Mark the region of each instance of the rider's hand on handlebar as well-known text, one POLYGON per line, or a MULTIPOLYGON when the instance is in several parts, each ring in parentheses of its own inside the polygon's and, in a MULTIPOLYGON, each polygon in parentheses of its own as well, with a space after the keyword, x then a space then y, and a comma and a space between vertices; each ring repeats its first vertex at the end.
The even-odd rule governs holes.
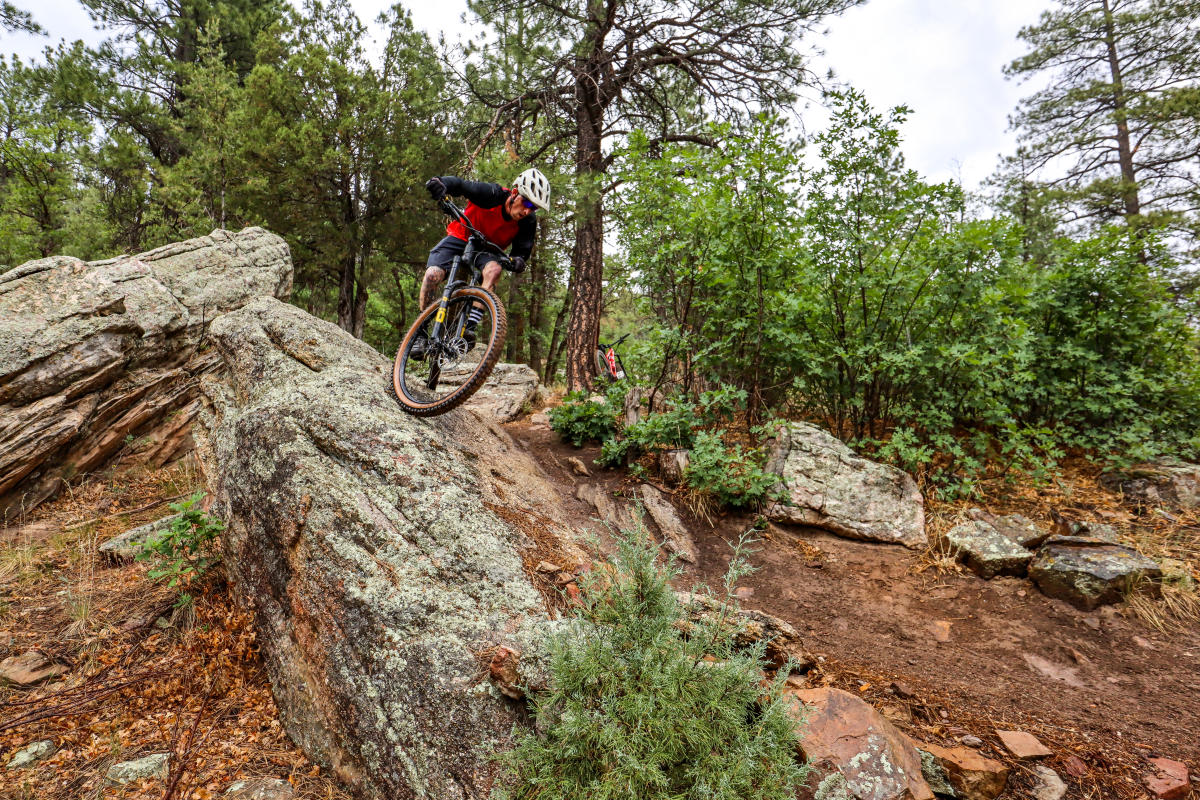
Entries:
POLYGON ((525 259, 521 257, 514 257, 510 259, 510 265, 509 269, 512 273, 517 274, 524 272, 526 265, 525 259))
POLYGON ((444 200, 447 194, 447 190, 445 185, 439 177, 432 177, 425 185, 433 200, 437 202, 444 200))

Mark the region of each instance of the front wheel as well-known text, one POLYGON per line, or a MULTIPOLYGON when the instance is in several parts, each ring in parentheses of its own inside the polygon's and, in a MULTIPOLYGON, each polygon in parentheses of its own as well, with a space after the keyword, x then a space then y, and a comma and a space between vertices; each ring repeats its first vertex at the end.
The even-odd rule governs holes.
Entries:
POLYGON ((393 366, 392 383, 394 393, 403 410, 417 416, 436 416, 459 406, 478 390, 490 375, 501 354, 507 328, 506 313, 500 301, 490 292, 480 287, 466 287, 455 292, 448 301, 440 335, 434 339, 433 330, 440 303, 432 305, 421 312, 401 343, 393 366))

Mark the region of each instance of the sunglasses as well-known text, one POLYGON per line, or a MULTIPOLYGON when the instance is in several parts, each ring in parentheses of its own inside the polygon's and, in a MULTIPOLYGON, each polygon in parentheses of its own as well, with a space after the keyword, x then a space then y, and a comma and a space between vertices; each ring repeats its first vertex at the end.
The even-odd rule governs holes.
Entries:
POLYGON ((537 210, 537 205, 525 198, 521 198, 523 206, 527 209, 533 211, 537 210))

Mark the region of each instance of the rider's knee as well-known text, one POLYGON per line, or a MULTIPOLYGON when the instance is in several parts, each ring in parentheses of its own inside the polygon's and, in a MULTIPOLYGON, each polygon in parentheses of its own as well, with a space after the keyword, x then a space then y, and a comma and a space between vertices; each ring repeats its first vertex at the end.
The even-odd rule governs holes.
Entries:
POLYGON ((436 283, 441 282, 445 277, 446 273, 444 269, 434 266, 429 266, 426 271, 424 277, 426 281, 436 283))

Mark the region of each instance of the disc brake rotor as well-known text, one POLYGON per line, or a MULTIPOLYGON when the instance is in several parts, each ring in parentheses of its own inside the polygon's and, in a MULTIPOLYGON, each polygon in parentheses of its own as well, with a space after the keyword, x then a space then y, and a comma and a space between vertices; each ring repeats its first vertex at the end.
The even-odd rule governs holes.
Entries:
POLYGON ((469 347, 468 343, 461 337, 455 337, 443 343, 441 352, 438 357, 438 365, 443 370, 449 370, 455 368, 468 351, 469 347))

